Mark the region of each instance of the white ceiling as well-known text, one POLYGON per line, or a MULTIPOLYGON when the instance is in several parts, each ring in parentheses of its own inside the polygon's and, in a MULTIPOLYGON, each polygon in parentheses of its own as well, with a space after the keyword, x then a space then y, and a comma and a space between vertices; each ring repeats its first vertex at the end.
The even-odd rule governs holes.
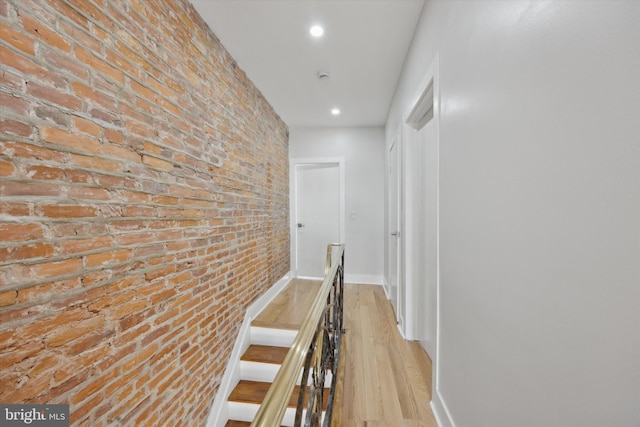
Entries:
POLYGON ((384 124, 398 78, 422 8, 424 0, 191 0, 197 10, 230 53, 283 119, 290 127, 305 126, 371 126, 384 124), (312 24, 321 24, 326 31, 323 37, 315 39, 308 33, 312 24), (318 71, 328 71, 331 76, 328 82, 321 82, 317 77, 318 71), (339 107, 342 113, 337 117, 330 114, 332 107, 339 107))

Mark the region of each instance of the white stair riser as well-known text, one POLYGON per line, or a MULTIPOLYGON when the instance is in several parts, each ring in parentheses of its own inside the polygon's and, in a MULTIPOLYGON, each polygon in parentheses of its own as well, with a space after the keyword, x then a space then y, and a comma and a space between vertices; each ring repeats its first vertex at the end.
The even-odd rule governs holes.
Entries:
POLYGON ((251 327, 250 334, 251 343, 257 345, 263 345, 281 347, 291 347, 292 344, 298 331, 294 330, 286 330, 266 328, 256 327, 251 327))
MULTIPOLYGON (((247 361, 240 361, 240 378, 245 380, 265 382, 273 382, 274 379, 281 365, 266 363, 247 361)), ((326 375, 325 380, 325 388, 331 387, 330 386, 332 378, 332 374, 329 370, 326 375)), ((302 372, 296 383, 298 386, 301 382, 302 372)))
MULTIPOLYGON (((259 405, 250 403, 230 402, 228 403, 229 409, 229 419, 239 421, 252 422, 259 408, 259 405)), ((295 419, 295 408, 287 408, 281 424, 283 426, 293 426, 295 419)), ((306 410, 303 410, 303 421, 306 414, 306 410)), ((324 420, 325 413, 323 410, 322 416, 322 420, 324 420)))

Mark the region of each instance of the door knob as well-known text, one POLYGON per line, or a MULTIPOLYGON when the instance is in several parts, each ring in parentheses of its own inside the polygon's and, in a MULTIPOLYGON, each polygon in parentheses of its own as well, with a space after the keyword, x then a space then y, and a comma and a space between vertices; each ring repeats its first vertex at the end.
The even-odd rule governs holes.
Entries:
POLYGON ((400 235, 400 232, 398 231, 394 232, 392 232, 391 235, 397 237, 401 236, 400 235))
POLYGON ((302 228, 306 226, 302 223, 297 223, 297 228, 302 228))

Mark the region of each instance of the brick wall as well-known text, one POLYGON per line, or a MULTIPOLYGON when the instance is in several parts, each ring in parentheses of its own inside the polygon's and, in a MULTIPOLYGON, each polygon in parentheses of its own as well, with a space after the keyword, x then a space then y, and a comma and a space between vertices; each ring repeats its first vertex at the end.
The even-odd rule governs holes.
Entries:
POLYGON ((289 270, 288 199, 288 130, 186 0, 0 0, 0 327, 0 403, 70 403, 72 425, 93 426, 120 425, 204 425, 246 308, 289 270))

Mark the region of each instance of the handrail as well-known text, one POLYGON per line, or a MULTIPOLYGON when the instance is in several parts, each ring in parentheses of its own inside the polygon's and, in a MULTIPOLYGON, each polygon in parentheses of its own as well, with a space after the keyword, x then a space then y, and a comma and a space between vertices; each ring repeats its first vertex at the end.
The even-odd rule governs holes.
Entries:
MULTIPOLYGON (((325 277, 318 293, 295 338, 291 347, 273 381, 250 427, 273 427, 280 426, 297 381, 314 341, 317 337, 318 326, 327 310, 327 301, 339 273, 341 283, 343 279, 344 244, 338 243, 330 243, 327 248, 327 255, 325 269, 325 277), (338 247, 337 262, 332 264, 332 247, 338 247)), ((342 333, 341 324, 342 317, 340 312, 340 322, 338 334, 342 333)), ((334 383, 331 387, 335 389, 335 378, 338 372, 334 372, 334 383)))

